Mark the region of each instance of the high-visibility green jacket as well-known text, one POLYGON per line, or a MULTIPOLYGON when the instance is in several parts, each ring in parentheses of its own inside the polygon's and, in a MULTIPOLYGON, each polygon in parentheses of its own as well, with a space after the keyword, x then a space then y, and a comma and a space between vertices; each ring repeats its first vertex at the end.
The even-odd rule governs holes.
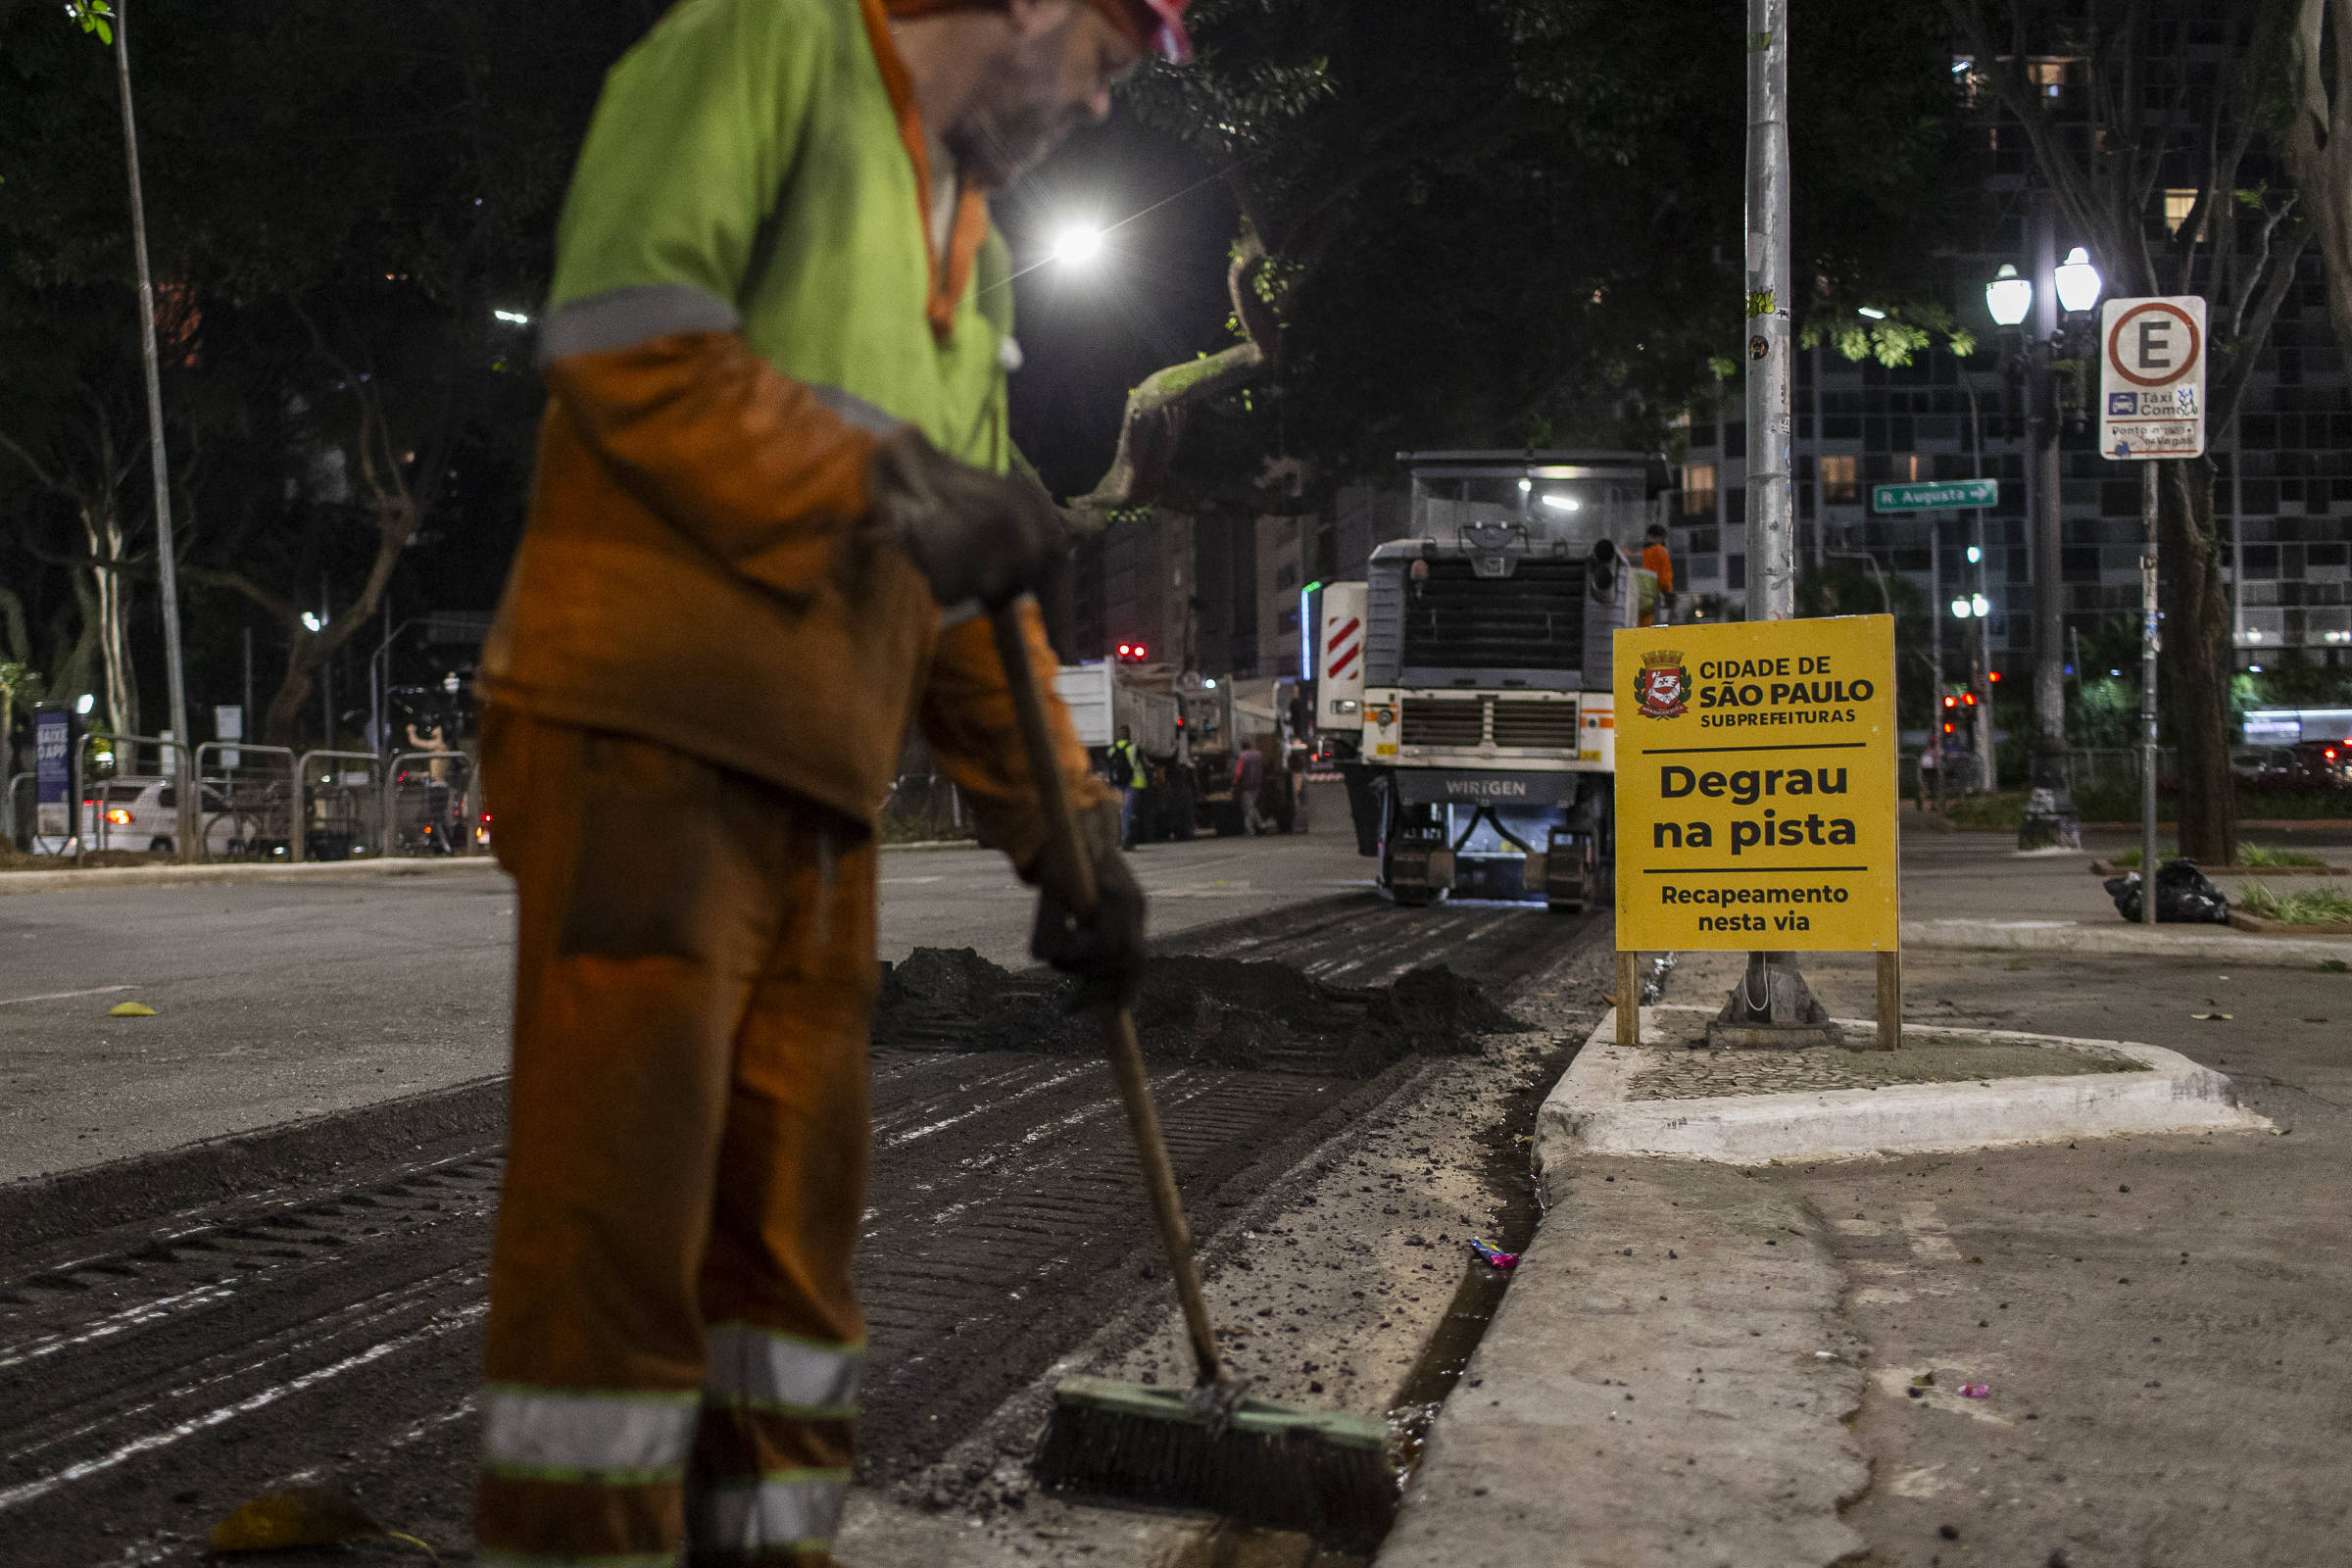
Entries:
POLYGON ((1139 789, 1148 787, 1149 779, 1139 748, 1131 740, 1114 741, 1109 749, 1111 781, 1116 787, 1139 789))
MULTIPOLYGON (((1011 357, 1007 255, 977 190, 961 189, 945 257, 930 243, 927 156, 920 119, 878 0, 681 0, 609 74, 564 208, 537 351, 549 390, 529 522, 481 666, 485 696, 558 720, 639 735, 776 782, 863 821, 886 794, 908 722, 917 717, 997 840, 1024 861, 1041 839, 986 624, 940 614, 912 563, 865 524, 864 469, 879 437, 909 421, 947 452, 998 472, 1008 466, 1004 373, 1011 357)), ((1085 758, 1055 703, 1064 771, 1082 779, 1085 758)), ((1032 613, 1032 658, 1051 658, 1032 613)))

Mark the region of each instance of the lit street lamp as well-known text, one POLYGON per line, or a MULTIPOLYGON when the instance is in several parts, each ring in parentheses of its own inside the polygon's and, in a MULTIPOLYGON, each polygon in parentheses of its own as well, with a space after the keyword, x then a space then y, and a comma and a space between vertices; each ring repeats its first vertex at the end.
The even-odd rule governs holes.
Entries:
POLYGON ((1066 266, 1084 266, 1099 258, 1104 248, 1104 236, 1101 227, 1091 222, 1080 221, 1068 224, 1055 235, 1052 251, 1053 259, 1066 266))
POLYGON ((2034 733, 2026 808, 2020 823, 2019 848, 2081 847, 2081 825, 2067 780, 2063 643, 2064 600, 2059 441, 2061 423, 2078 429, 2084 418, 2085 362, 2096 347, 2089 317, 2097 305, 2104 281, 2084 247, 2076 246, 2058 263, 2051 212, 2045 199, 2033 213, 2035 277, 2021 276, 2014 265, 2004 264, 1985 287, 1986 309, 2001 329, 2003 369, 2026 406, 2030 459, 2028 472, 2034 562, 2034 733))

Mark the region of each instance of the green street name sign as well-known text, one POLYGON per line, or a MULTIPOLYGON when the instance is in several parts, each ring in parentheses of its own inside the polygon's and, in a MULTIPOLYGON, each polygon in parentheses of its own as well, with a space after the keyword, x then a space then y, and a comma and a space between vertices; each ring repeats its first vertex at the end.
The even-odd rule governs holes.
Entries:
POLYGON ((1982 508, 1994 506, 1999 498, 1997 481, 1989 479, 1970 479, 1946 482, 1875 485, 1872 492, 1872 509, 1880 514, 1968 508, 1982 508))

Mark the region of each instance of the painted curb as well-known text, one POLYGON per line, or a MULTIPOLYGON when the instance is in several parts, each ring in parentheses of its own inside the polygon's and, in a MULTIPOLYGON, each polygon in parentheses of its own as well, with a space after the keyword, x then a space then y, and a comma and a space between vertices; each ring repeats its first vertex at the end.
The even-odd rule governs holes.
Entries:
POLYGON ((81 889, 304 880, 353 875, 391 877, 433 875, 465 870, 501 869, 494 856, 304 862, 299 864, 241 864, 162 865, 0 873, 0 896, 81 889))
POLYGON ((2060 952, 2101 956, 2143 956, 2298 967, 2330 960, 2352 962, 2352 939, 2289 938, 2222 931, 2147 930, 2119 922, 2112 926, 2058 920, 2003 921, 1954 918, 1903 922, 1899 930, 1902 948, 1929 951, 2060 952))
MULTIPOLYGON (((2064 1046, 2128 1057, 2145 1065, 2141 1071, 1697 1099, 1628 1102, 1622 1095, 1642 1063, 1641 1052, 1615 1046, 1613 1008, 1602 1020, 1539 1111, 1535 1151, 1539 1170, 1556 1169, 1583 1155, 1644 1155, 1751 1164, 1773 1159, 1830 1159, 1935 1152, 2122 1135, 2268 1130, 2273 1123, 2239 1106, 2231 1080, 2162 1047, 1984 1029, 1927 1029, 1906 1024, 1906 1032, 2045 1047, 2064 1046)), ((1867 1031, 1868 1020, 1839 1020, 1844 1027, 1867 1031)), ((1710 1008, 1674 1006, 1663 1010, 1705 1012, 1710 1008)), ((1645 1027, 1660 1008, 1642 1008, 1645 1027)))

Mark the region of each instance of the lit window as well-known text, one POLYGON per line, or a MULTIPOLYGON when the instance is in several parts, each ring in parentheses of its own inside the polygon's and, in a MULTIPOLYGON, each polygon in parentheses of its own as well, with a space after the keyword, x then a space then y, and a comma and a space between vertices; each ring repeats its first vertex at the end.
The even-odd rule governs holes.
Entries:
POLYGON ((1818 461, 1823 502, 1831 504, 1851 504, 1860 500, 1856 459, 1852 455, 1822 456, 1818 461))
POLYGON ((2067 83, 2069 61, 2065 59, 2035 59, 2028 63, 2028 75, 2044 97, 2055 98, 2061 97, 2067 83))
POLYGON ((1682 511, 1687 515, 1712 515, 1716 503, 1716 466, 1712 464, 1686 464, 1683 467, 1683 496, 1682 511))
MULTIPOLYGON (((2200 192, 2193 188, 2168 188, 2164 193, 2164 219, 2169 231, 2177 235, 2194 208, 2200 192)), ((2198 237, 2203 238, 2203 225, 2201 224, 2198 237)))
POLYGON ((1926 466, 1919 454, 1895 454, 1888 459, 1890 477, 1896 482, 1919 482, 1926 478, 1926 466))

